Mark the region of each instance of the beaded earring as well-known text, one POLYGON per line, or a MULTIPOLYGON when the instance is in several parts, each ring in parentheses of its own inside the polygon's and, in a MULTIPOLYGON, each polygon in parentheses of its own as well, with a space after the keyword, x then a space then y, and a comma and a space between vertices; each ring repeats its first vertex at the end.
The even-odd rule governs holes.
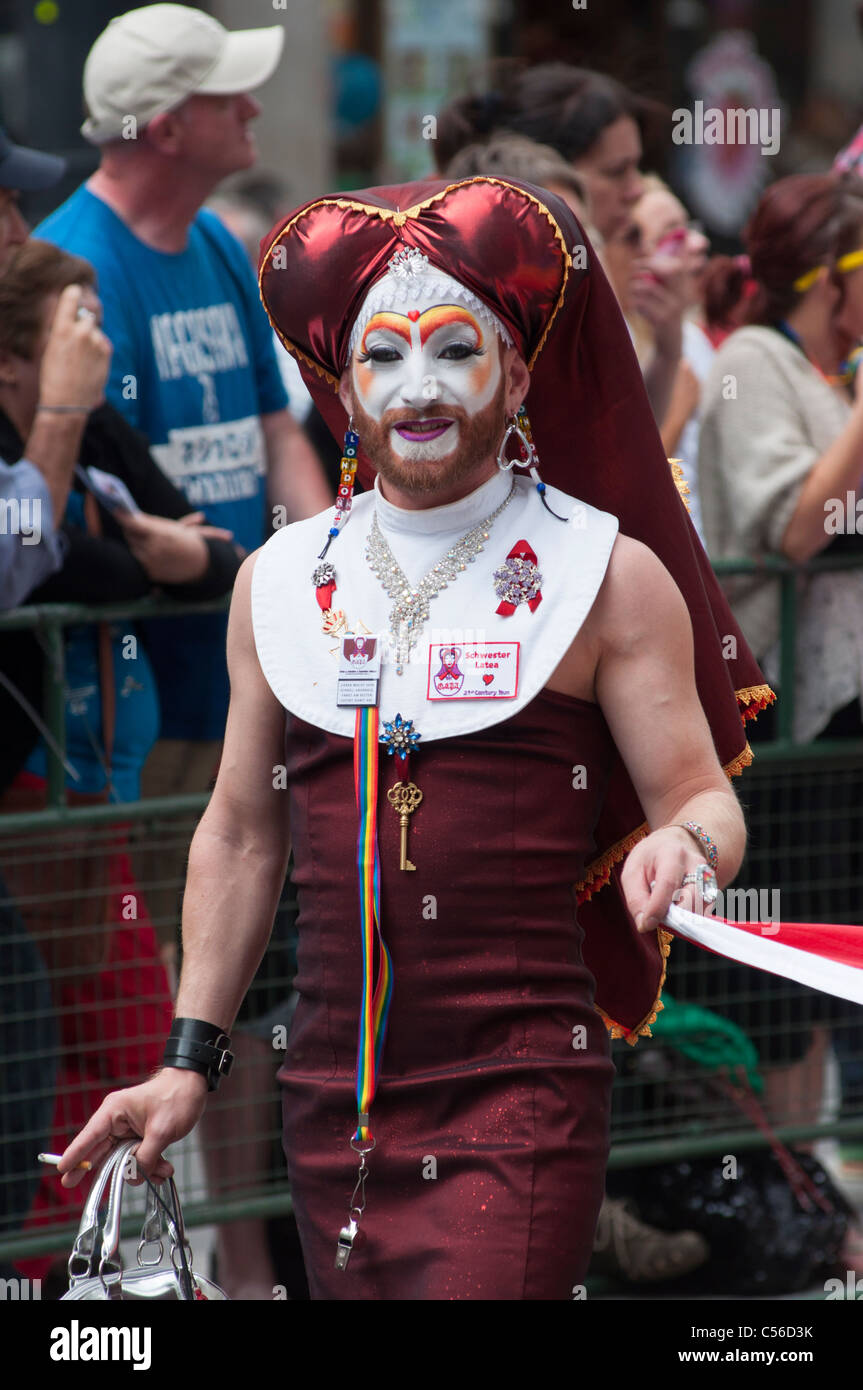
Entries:
POLYGON ((328 539, 318 559, 323 560, 332 541, 339 535, 340 531, 346 523, 352 503, 358 462, 358 452, 359 436, 354 429, 352 415, 345 433, 340 468, 339 485, 335 502, 336 512, 333 523, 328 532, 328 539))
POLYGON ((345 434, 340 469, 340 478, 335 504, 335 515, 324 546, 318 557, 319 562, 312 574, 312 582, 315 588, 318 605, 326 616, 331 614, 333 594, 337 586, 335 569, 331 562, 325 560, 329 547, 338 536, 349 518, 357 470, 359 435, 354 431, 352 416, 345 434))

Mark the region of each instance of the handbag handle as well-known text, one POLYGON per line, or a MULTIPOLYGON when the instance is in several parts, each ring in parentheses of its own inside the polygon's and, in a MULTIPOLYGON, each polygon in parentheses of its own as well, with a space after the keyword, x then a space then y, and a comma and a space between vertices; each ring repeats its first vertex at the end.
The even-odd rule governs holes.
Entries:
POLYGON ((107 1155, 90 1188, 82 1213, 77 1236, 67 1264, 70 1289, 92 1276, 91 1269, 99 1226, 98 1216, 103 1196, 109 1181, 118 1165, 125 1162, 132 1149, 140 1143, 139 1138, 122 1142, 107 1155), (77 1261, 83 1261, 84 1269, 74 1267, 77 1261))
MULTIPOLYGON (((123 1193, 126 1180, 125 1165, 124 1161, 113 1164, 107 1210, 104 1225, 98 1275, 109 1299, 119 1297, 124 1270, 120 1253, 120 1231, 123 1193)), ((151 1191, 139 1245, 139 1262, 143 1243, 151 1243, 154 1218, 163 1209, 172 1242, 171 1259, 177 1273, 183 1298, 191 1301, 195 1297, 191 1269, 191 1253, 185 1235, 179 1198, 174 1180, 171 1176, 167 1181, 171 1206, 161 1207, 155 1192, 151 1191), (177 1255, 182 1246, 184 1258, 177 1265, 177 1255)))

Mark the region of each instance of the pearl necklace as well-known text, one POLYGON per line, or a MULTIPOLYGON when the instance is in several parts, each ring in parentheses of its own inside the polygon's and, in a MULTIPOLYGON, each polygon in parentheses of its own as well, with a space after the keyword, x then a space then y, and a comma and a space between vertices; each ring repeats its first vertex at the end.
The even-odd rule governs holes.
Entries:
POLYGON ((419 639, 423 627, 429 616, 429 604, 449 583, 457 578, 484 548, 483 542, 489 539, 489 528, 512 500, 515 490, 514 483, 508 496, 487 518, 472 529, 439 560, 414 589, 396 560, 379 526, 376 511, 373 518, 366 547, 365 557, 370 569, 380 580, 387 595, 395 600, 390 616, 390 632, 394 645, 397 675, 402 675, 404 664, 419 639))

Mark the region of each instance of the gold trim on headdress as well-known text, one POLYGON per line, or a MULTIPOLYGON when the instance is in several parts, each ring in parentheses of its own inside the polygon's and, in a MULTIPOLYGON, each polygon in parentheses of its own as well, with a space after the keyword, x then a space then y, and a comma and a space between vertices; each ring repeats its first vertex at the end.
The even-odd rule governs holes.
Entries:
MULTIPOLYGON (((272 253, 300 220, 322 206, 332 206, 377 217, 384 222, 391 221, 397 226, 403 226, 408 219, 416 219, 425 209, 460 187, 474 183, 490 184, 507 188, 534 204, 549 222, 559 246, 563 270, 563 279, 557 298, 538 343, 527 362, 528 371, 532 370, 563 302, 572 266, 572 261, 562 230, 549 209, 534 195, 506 180, 487 176, 477 176, 450 184, 445 188, 403 211, 385 208, 336 195, 327 195, 302 208, 280 230, 263 255, 258 275, 259 293, 270 323, 286 350, 310 366, 338 391, 339 379, 285 336, 271 315, 264 296, 262 281, 272 253)), ((438 268, 447 273, 444 266, 438 268)))

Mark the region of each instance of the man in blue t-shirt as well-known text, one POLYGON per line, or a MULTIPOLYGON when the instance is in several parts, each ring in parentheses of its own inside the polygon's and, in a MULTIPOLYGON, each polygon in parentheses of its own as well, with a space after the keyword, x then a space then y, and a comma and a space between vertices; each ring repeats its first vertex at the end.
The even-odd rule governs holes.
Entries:
MULTIPOLYGON (((246 551, 257 549, 275 524, 315 514, 332 501, 319 460, 289 412, 269 326, 243 247, 202 204, 222 178, 255 163, 255 142, 247 127, 261 109, 248 92, 267 80, 279 61, 284 33, 280 27, 230 33, 209 16, 185 6, 158 3, 113 19, 92 47, 84 69, 84 94, 89 115, 81 132, 103 152, 98 171, 36 229, 36 234, 95 264, 104 312, 103 327, 114 349, 106 398, 148 437, 158 464, 210 523, 227 528, 246 551)), ((149 623, 148 641, 159 685, 164 746, 157 747, 144 781, 146 795, 193 789, 213 768, 224 729, 228 698, 223 615, 149 623)))

